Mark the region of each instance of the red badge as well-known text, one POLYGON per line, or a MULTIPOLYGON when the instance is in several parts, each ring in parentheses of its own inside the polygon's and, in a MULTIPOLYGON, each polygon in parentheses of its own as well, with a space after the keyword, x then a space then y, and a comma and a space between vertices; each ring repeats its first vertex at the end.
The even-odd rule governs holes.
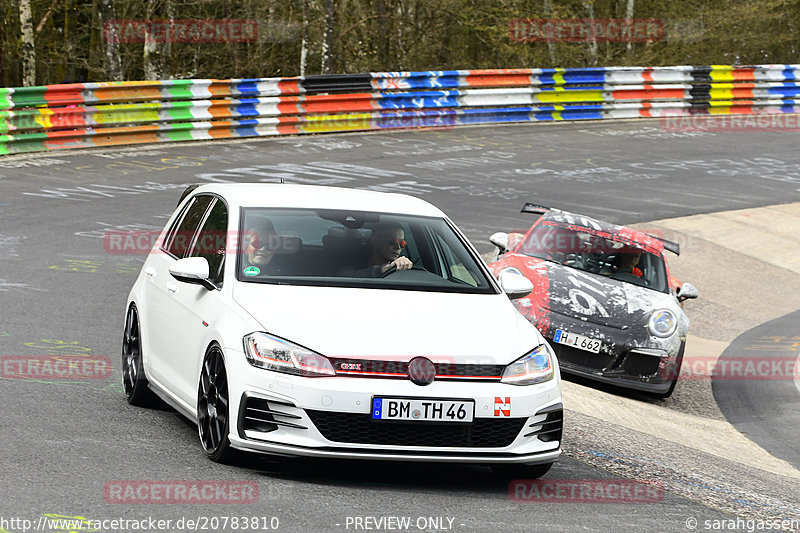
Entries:
POLYGON ((494 397, 494 416, 498 417, 501 416, 505 416, 510 417, 511 413, 511 397, 500 398, 502 397, 494 397))

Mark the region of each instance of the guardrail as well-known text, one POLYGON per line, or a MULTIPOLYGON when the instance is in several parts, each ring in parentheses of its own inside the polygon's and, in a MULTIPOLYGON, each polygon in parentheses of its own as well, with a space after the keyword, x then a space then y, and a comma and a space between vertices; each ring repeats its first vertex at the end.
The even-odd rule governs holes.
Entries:
POLYGON ((399 72, 283 78, 91 83, 0 89, 0 154, 127 144, 398 128, 437 127, 488 123, 708 115, 800 113, 795 99, 800 92, 800 65, 717 66, 609 67, 575 69, 526 69, 399 72))

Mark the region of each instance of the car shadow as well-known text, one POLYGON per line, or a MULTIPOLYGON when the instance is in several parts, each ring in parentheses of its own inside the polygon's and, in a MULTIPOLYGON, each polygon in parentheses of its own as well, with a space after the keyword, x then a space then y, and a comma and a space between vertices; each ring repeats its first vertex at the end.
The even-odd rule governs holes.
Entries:
MULTIPOLYGON (((443 490, 449 493, 494 495, 508 495, 510 481, 514 479, 524 479, 524 476, 512 477, 495 474, 489 466, 477 464, 336 459, 280 456, 237 450, 223 465, 228 468, 240 469, 265 478, 344 488, 431 490, 443 490)), ((187 445, 198 445, 196 425, 163 402, 154 409, 173 416, 186 432, 187 445)), ((583 478, 577 471, 586 467, 578 468, 570 458, 562 457, 555 464, 553 468, 544 478, 583 478)))
POLYGON ((343 487, 362 487, 402 489, 437 489, 451 492, 472 493, 478 490, 489 493, 507 493, 509 479, 494 475, 489 467, 480 465, 354 460, 276 457, 252 453, 240 453, 229 465, 245 468, 267 477, 309 483, 343 487))
POLYGON ((611 394, 662 406, 669 402, 669 398, 661 398, 649 393, 643 392, 592 380, 584 377, 566 373, 562 373, 562 379, 570 382, 611 394))
MULTIPOLYGON (((317 484, 324 483, 333 486, 363 486, 401 488, 431 488, 446 489, 450 491, 473 492, 478 489, 493 493, 507 492, 509 479, 494 474, 488 466, 467 464, 357 460, 278 456, 251 452, 237 451, 226 463, 227 467, 240 468, 266 477, 317 484)), ((192 445, 196 444, 196 425, 163 403, 162 412, 171 412, 184 428, 191 432, 186 435, 192 445)))

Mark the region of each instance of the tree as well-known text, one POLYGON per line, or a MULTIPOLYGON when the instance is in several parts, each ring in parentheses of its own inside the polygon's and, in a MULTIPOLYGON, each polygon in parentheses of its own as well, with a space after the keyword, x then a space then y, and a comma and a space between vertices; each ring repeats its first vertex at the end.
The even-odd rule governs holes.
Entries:
POLYGON ((158 80, 168 77, 167 72, 168 64, 172 54, 172 37, 169 30, 174 23, 175 18, 171 0, 147 0, 145 24, 145 40, 143 48, 143 58, 144 76, 146 80, 158 80), (167 31, 154 30, 154 24, 160 24, 162 29, 166 27, 167 31))
POLYGON ((101 40, 103 49, 104 67, 106 78, 111 81, 121 81, 123 77, 120 55, 119 43, 120 37, 117 25, 112 23, 115 21, 114 8, 113 0, 98 0, 96 4, 98 22, 103 31, 101 40))
POLYGON ((302 4, 302 38, 300 60, 300 76, 306 76, 307 61, 309 42, 309 15, 308 0, 301 0, 302 4))
POLYGON ((36 85, 36 50, 33 29, 33 21, 30 0, 19 0, 20 36, 22 45, 21 47, 23 68, 22 83, 23 86, 32 86, 36 85))
POLYGON ((322 44, 322 58, 321 71, 324 75, 330 73, 332 60, 332 51, 334 43, 334 35, 335 4, 334 0, 325 0, 325 27, 324 38, 322 44))

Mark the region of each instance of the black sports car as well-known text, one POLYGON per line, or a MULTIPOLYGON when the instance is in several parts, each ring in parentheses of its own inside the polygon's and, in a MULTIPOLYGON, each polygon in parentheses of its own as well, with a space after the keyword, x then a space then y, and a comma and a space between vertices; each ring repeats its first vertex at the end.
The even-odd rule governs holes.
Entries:
POLYGON ((683 300, 697 297, 698 291, 693 285, 671 278, 664 254, 665 250, 679 254, 678 244, 633 229, 604 222, 580 215, 527 203, 521 212, 539 214, 538 218, 526 233, 495 233, 490 239, 498 248, 498 259, 489 265, 495 275, 511 269, 525 276, 535 285, 532 294, 514 301, 519 311, 531 321, 550 342, 560 362, 562 371, 666 397, 674 390, 682 362, 689 320, 682 307, 683 300))

